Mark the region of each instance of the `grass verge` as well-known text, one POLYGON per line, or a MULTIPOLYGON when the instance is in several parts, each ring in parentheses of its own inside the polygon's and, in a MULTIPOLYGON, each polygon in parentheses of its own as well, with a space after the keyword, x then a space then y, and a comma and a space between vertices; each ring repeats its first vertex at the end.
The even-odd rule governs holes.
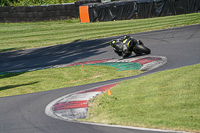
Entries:
POLYGON ((180 130, 187 131, 196 132, 200 132, 200 88, 200 64, 196 65, 184 67, 177 69, 165 71, 149 75, 135 79, 131 80, 127 80, 119 83, 118 85, 111 89, 112 95, 108 96, 106 92, 96 98, 91 100, 89 109, 88 113, 90 117, 87 117, 84 121, 112 124, 120 125, 133 126, 164 129, 180 130))
POLYGON ((144 19, 127 20, 115 21, 102 22, 88 23, 79 23, 79 19, 60 21, 43 22, 25 23, 0 23, 0 52, 4 52, 8 51, 39 47, 52 45, 61 44, 72 42, 85 40, 94 39, 112 36, 119 35, 136 33, 155 30, 164 29, 173 27, 177 27, 195 24, 200 24, 200 13, 194 13, 192 14, 188 14, 172 16, 161 17, 144 19))
POLYGON ((75 86, 86 84, 103 81, 114 79, 131 76, 141 73, 141 71, 137 70, 119 71, 118 72, 116 68, 105 66, 90 66, 88 65, 83 67, 77 66, 73 67, 57 68, 47 69, 29 72, 14 73, 4 74, 0 75, 0 97, 1 97, 24 94, 37 92, 55 89, 66 87, 75 86))

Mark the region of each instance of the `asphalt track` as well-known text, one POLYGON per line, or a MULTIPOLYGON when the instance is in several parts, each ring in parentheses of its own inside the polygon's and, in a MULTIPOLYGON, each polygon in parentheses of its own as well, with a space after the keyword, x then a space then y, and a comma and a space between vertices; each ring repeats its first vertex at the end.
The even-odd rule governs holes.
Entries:
MULTIPOLYGON (((142 40, 146 46, 150 48, 152 52, 152 55, 167 56, 167 62, 165 65, 153 70, 136 76, 120 79, 113 80, 85 85, 58 89, 49 91, 30 94, 0 98, 0 132, 5 133, 80 133, 134 133, 157 132, 161 131, 148 131, 144 130, 109 127, 70 122, 71 121, 64 121, 52 118, 45 114, 45 107, 53 100, 65 95, 97 86, 113 83, 132 78, 136 78, 148 74, 169 69, 172 69, 184 66, 192 65, 200 63, 200 25, 194 25, 183 27, 163 30, 141 33, 131 35, 135 38, 142 40)), ((0 54, 0 72, 29 68, 42 67, 59 64, 73 63, 78 62, 112 58, 116 58, 116 56, 109 45, 109 40, 117 38, 120 36, 113 37, 93 40, 59 45, 55 46, 18 51, 3 53, 0 54)))

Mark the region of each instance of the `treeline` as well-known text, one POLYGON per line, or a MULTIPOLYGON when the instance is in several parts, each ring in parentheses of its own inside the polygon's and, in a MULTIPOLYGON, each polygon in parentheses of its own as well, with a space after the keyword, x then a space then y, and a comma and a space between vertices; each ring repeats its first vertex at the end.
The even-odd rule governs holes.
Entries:
POLYGON ((0 6, 26 6, 41 5, 48 5, 59 4, 68 3, 72 3, 76 1, 77 0, 1 0, 0 2, 0 6))

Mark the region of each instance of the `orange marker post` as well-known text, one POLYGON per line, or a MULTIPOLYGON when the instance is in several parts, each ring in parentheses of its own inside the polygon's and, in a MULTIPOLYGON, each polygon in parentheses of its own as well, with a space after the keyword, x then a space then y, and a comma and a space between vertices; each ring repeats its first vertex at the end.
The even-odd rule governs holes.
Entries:
POLYGON ((82 69, 83 68, 83 64, 81 64, 82 69))
POLYGON ((86 23, 90 22, 89 15, 89 10, 88 6, 81 6, 79 7, 79 11, 80 19, 81 23, 86 23))
POLYGON ((108 90, 108 96, 112 95, 111 94, 111 90, 108 90))

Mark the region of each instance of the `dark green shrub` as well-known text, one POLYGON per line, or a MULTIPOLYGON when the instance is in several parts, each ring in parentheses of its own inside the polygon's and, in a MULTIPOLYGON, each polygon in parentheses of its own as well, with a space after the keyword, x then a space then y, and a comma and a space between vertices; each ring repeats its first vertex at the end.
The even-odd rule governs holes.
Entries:
POLYGON ((1 0, 0 5, 1 6, 25 6, 40 5, 46 5, 59 4, 68 3, 72 3, 76 1, 77 0, 1 0))

